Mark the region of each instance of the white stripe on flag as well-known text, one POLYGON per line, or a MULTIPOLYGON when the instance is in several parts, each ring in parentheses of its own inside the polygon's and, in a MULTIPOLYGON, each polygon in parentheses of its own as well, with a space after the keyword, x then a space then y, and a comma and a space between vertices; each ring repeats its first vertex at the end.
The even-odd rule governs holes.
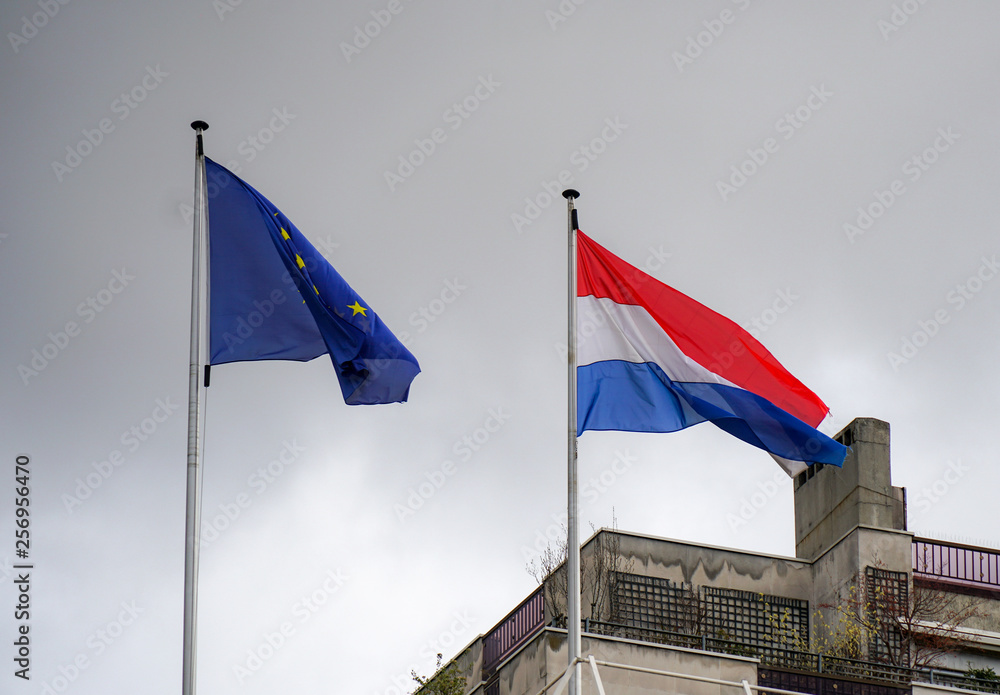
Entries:
POLYGON ((619 360, 635 363, 656 362, 674 382, 713 383, 735 386, 731 382, 715 374, 685 355, 664 330, 643 307, 632 305, 621 305, 608 298, 577 297, 577 365, 584 366, 606 360, 619 360))

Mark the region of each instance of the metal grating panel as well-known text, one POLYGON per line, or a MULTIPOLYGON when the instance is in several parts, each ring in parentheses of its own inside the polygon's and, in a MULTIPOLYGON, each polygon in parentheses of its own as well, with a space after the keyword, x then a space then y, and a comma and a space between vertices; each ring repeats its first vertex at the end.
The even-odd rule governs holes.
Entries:
POLYGON ((634 574, 618 573, 613 601, 612 612, 621 624, 637 628, 694 633, 698 622, 698 600, 690 585, 685 583, 678 584, 665 579, 634 574))
POLYGON ((702 586, 699 591, 704 613, 705 635, 761 647, 776 646, 808 650, 809 632, 808 601, 731 589, 702 586))
POLYGON ((712 637, 751 645, 789 647, 808 650, 809 638, 808 601, 716 587, 701 587, 696 593, 688 583, 678 584, 666 579, 623 573, 618 575, 613 608, 619 624, 630 627, 712 637))
POLYGON ((898 626, 897 617, 903 613, 908 603, 908 577, 906 572, 897 572, 870 566, 865 568, 867 601, 872 620, 881 627, 877 635, 873 635, 869 641, 869 660, 878 662, 904 664, 909 663, 907 649, 898 626))

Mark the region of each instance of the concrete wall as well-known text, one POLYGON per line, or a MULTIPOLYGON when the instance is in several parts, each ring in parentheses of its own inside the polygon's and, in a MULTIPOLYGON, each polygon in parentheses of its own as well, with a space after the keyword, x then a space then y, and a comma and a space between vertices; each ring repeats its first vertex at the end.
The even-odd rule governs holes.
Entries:
POLYGON ((932 685, 928 683, 914 683, 912 686, 912 695, 945 695, 959 693, 965 693, 978 692, 945 686, 936 685, 932 685))
MULTIPOLYGON (((815 618, 818 611, 826 614, 826 626, 836 627, 835 609, 867 566, 878 566, 912 576, 911 557, 912 534, 905 530, 905 489, 891 486, 889 425, 875 418, 856 418, 837 436, 852 448, 842 468, 826 466, 794 481, 796 558, 782 557, 603 529, 588 540, 581 553, 584 572, 583 618, 605 616, 604 605, 593 612, 593 569, 597 563, 602 538, 617 534, 619 568, 626 563, 628 572, 698 586, 711 586, 806 600, 810 607, 811 645, 821 647, 816 638, 829 636, 815 618)), ((736 682, 757 670, 740 659, 614 638, 584 637, 584 650, 612 661, 691 673, 730 674, 713 676, 736 682)), ((501 670, 501 695, 532 695, 562 671, 565 660, 565 632, 546 628, 501 670)), ((608 675, 612 682, 626 688, 609 692, 645 693, 654 692, 715 693, 717 689, 698 690, 693 684, 663 683, 663 677, 647 677, 621 672, 608 675)), ((1000 634, 1000 599, 984 599, 985 615, 966 626, 1000 634)), ((989 648, 989 655, 968 653, 951 655, 948 665, 964 670, 969 662, 992 666, 1000 648, 989 648)), ((481 646, 474 645, 460 658, 475 683, 481 674, 481 646)))
MULTIPOLYGON (((963 596, 961 600, 968 601, 974 601, 980 614, 968 621, 965 626, 966 627, 977 630, 982 630, 1000 634, 1000 599, 976 596, 975 597, 963 596)), ((1000 669, 997 669, 999 674, 1000 669)))
POLYGON ((548 630, 541 630, 530 642, 525 645, 508 661, 499 670, 499 695, 534 695, 544 687, 552 677, 551 653, 553 648, 553 642, 565 641, 565 632, 559 640, 548 630))
POLYGON ((811 563, 813 568, 814 598, 817 605, 836 602, 854 582, 859 573, 869 566, 881 566, 885 569, 910 574, 912 533, 904 531, 893 531, 868 527, 856 527, 811 563))
MULTIPOLYGON (((697 586, 713 586, 806 600, 810 605, 810 619, 823 605, 838 605, 865 567, 878 565, 893 571, 910 574, 912 533, 905 531, 904 506, 905 491, 890 484, 889 424, 872 418, 854 419, 838 436, 852 446, 842 469, 826 465, 810 478, 795 480, 795 516, 798 559, 619 532, 621 560, 631 565, 630 572, 697 586)), ((582 552, 584 568, 593 567, 599 543, 597 535, 589 540, 582 552)), ((592 617, 592 596, 586 578, 584 582, 583 617, 592 617)), ((816 640, 817 623, 811 618, 812 641, 816 640)), ((826 624, 837 624, 829 609, 826 624)))
POLYGON ((890 476, 890 435, 888 423, 872 418, 858 418, 851 422, 836 438, 850 443, 851 450, 841 468, 828 465, 796 479, 794 485, 796 556, 810 560, 820 555, 839 539, 859 525, 892 530, 905 530, 904 494, 902 489, 892 487, 890 476))
POLYGON ((632 573, 668 579, 677 583, 686 582, 696 586, 705 585, 772 594, 808 600, 813 592, 811 563, 795 559, 724 548, 700 545, 681 541, 655 538, 620 532, 622 557, 633 562, 632 573))
POLYGON ((467 692, 480 692, 479 688, 472 687, 480 683, 482 672, 483 646, 483 641, 481 635, 474 640, 450 662, 455 664, 462 675, 466 678, 467 686, 467 692))
POLYGON ((976 668, 992 668, 994 672, 1000 674, 1000 656, 995 653, 986 654, 980 653, 973 654, 960 652, 958 653, 948 654, 941 657, 938 665, 942 668, 947 668, 965 672, 972 666, 976 668))
MULTIPOLYGON (((592 655, 598 660, 657 670, 716 679, 737 683, 745 679, 752 684, 756 684, 757 660, 743 657, 710 653, 607 637, 584 636, 582 646, 584 655, 592 655)), ((562 674, 568 662, 566 630, 545 628, 500 668, 499 695, 533 695, 562 674)), ((732 695, 734 687, 600 666, 599 671, 606 692, 624 695, 680 694, 689 695, 732 695)), ((586 664, 583 669, 583 693, 596 692, 591 668, 586 664)), ((485 689, 481 686, 471 692, 478 695, 485 689)))
MULTIPOLYGON (((737 683, 744 679, 756 685, 757 660, 742 657, 712 654, 676 648, 664 647, 625 640, 584 638, 583 653, 604 661, 737 683)), ((691 695, 730 695, 735 691, 732 687, 652 674, 647 674, 609 667, 599 667, 600 676, 606 692, 639 695, 659 693, 691 695)), ((592 681, 591 669, 584 667, 584 693, 594 693, 596 689, 587 687, 587 683, 592 681)), ((557 663, 565 664, 565 653, 556 654, 557 663)))
MULTIPOLYGON (((697 590, 697 586, 713 586, 798 599, 808 601, 811 627, 810 644, 815 644, 820 631, 826 632, 815 619, 817 611, 823 613, 825 623, 830 626, 838 624, 832 609, 822 609, 824 605, 835 606, 845 597, 859 574, 868 566, 881 562, 884 568, 907 573, 910 566, 910 545, 913 537, 909 532, 860 527, 855 527, 813 562, 797 559, 702 545, 619 532, 621 554, 624 561, 632 563, 631 573, 689 583, 697 590)), ((596 544, 596 537, 584 549, 584 565, 591 565, 596 544)), ((591 617, 591 596, 587 585, 583 601, 583 617, 591 617)))

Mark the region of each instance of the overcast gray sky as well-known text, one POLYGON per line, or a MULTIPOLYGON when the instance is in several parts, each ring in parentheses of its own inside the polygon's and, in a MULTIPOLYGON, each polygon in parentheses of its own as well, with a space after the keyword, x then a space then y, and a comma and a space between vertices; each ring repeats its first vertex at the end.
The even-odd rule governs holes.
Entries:
MULTIPOLYGON (((996 174, 1000 5, 984 0, 614 2, 578 1, 281 3, 264 0, 130 3, 11 0, 0 9, 0 91, 3 95, 0 246, 4 475, 0 483, 0 601, 4 692, 173 693, 180 689, 193 138, 190 121, 207 120, 206 152, 260 190, 300 228, 413 351, 423 368, 403 406, 345 407, 330 362, 228 364, 215 369, 207 403, 199 672, 205 693, 325 692, 388 695, 409 687, 409 669, 430 672, 437 651, 449 658, 526 596, 536 584, 524 569, 565 511, 565 205, 558 191, 578 188, 581 228, 612 252, 747 327, 832 409, 831 435, 859 415, 891 422, 894 483, 909 489, 910 528, 932 537, 1000 544, 995 523, 998 301, 996 174), (15 460, 30 456, 31 682, 13 676, 14 584, 15 460)), ((675 435, 585 433, 580 444, 582 530, 612 524, 637 532, 786 555, 794 554, 791 486, 769 456, 706 424, 675 435)))

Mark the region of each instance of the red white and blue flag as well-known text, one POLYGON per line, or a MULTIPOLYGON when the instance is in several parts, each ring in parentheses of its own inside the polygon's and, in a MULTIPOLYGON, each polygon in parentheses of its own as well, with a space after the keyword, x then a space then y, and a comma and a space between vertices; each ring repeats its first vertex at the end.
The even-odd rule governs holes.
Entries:
POLYGON ((588 430, 611 430, 645 432, 672 432, 706 421, 771 454, 791 477, 813 463, 841 465, 848 449, 815 429, 830 409, 786 369, 753 336, 732 321, 626 263, 578 231, 577 344, 578 433, 588 430))

